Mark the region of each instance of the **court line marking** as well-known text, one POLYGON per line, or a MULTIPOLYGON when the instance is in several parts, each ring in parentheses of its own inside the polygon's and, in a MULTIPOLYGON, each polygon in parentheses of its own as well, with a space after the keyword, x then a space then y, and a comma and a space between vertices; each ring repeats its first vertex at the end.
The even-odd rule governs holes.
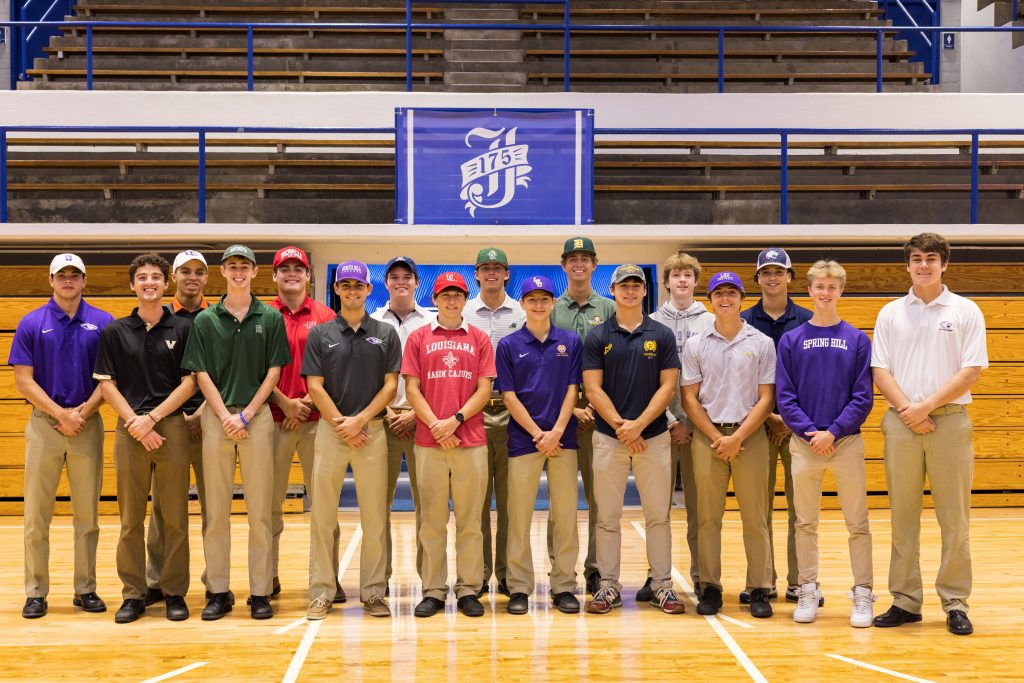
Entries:
POLYGON ((282 635, 300 626, 308 620, 304 617, 300 617, 294 621, 273 631, 273 635, 282 635))
POLYGON ((934 683, 933 681, 898 672, 890 669, 885 668, 836 654, 827 654, 828 657, 867 669, 917 683, 934 683))
POLYGON ((753 630, 754 626, 737 619, 724 614, 720 613, 716 615, 718 618, 733 624, 740 627, 753 630))
POLYGON ((176 676, 201 667, 206 666, 209 662, 197 662, 146 680, 141 683, 158 683, 176 676))
MULTIPOLYGON (((731 652, 753 681, 760 683, 768 683, 767 679, 760 671, 718 619, 713 615, 703 615, 706 621, 731 652)), ((672 575, 676 582, 684 587, 692 603, 696 604, 696 597, 686 579, 672 564, 672 575)), ((632 527, 646 543, 646 534, 645 530, 638 521, 632 521, 632 527)))

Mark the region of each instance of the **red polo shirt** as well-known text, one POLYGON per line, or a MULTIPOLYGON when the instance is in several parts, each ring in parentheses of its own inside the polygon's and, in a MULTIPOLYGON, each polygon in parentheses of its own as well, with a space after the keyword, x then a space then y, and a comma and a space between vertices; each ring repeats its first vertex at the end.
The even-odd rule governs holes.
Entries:
MULTIPOLYGON (((479 329, 464 322, 461 327, 453 330, 442 327, 435 321, 412 332, 408 339, 403 357, 402 374, 420 379, 420 391, 438 419, 446 419, 454 415, 476 390, 478 379, 482 377, 496 378, 495 356, 488 335, 479 329)), ((474 447, 486 444, 483 413, 479 412, 465 421, 455 432, 463 447, 474 447)), ((426 424, 418 419, 414 440, 416 444, 425 447, 437 447, 437 443, 426 424)))
MULTIPOLYGON (((302 305, 294 312, 277 297, 271 302, 271 306, 281 312, 284 318, 288 348, 291 354, 292 362, 282 367, 280 379, 277 388, 289 398, 301 398, 307 394, 307 385, 301 374, 302 361, 309 331, 315 325, 333 320, 336 316, 335 312, 325 305, 312 299, 308 294, 302 305)), ((274 421, 282 422, 285 416, 279 407, 271 400, 270 405, 274 421)), ((319 412, 314 408, 309 418, 311 422, 320 418, 319 412)))

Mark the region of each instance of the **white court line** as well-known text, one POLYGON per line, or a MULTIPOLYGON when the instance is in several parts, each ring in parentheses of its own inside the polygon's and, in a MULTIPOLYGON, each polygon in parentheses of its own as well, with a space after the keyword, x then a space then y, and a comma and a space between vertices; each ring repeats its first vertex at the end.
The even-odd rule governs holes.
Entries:
POLYGON ((156 677, 144 680, 142 683, 158 683, 176 676, 198 668, 207 665, 209 662, 196 662, 189 665, 161 675, 156 677))
POLYGON ((740 627, 753 630, 754 626, 737 619, 724 614, 719 613, 717 616, 718 618, 733 624, 740 627))
POLYGON ((919 683, 934 683, 928 679, 925 679, 902 673, 836 654, 827 654, 828 657, 867 669, 886 674, 898 678, 919 683))
MULTIPOLYGON (((721 622, 712 615, 703 616, 707 622, 732 653, 751 678, 758 683, 769 683, 765 677, 724 627, 721 622)), ((673 579, 684 587, 692 602, 696 603, 696 597, 686 579, 673 565, 672 570, 673 579)), ((638 521, 633 521, 632 525, 635 531, 646 541, 646 534, 644 529, 638 521)))
POLYGON ((307 620, 304 616, 292 622, 273 631, 273 635, 282 635, 307 622, 307 620))

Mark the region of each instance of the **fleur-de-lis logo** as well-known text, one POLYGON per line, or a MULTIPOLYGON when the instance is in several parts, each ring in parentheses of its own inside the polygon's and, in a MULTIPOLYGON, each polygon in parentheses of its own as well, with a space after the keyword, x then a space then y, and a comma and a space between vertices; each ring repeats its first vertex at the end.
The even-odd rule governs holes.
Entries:
POLYGON ((458 358, 451 350, 442 358, 442 362, 447 366, 449 370, 453 368, 458 362, 458 358))

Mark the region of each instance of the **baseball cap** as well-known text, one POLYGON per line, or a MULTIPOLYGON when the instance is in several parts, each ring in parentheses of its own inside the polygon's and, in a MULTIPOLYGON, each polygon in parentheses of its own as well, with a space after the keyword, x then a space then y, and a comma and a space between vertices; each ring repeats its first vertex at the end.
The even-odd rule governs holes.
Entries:
POLYGON ((446 289, 453 288, 459 289, 467 295, 469 292, 465 279, 459 273, 453 272, 447 272, 439 275, 436 279, 433 288, 433 293, 436 295, 446 289))
POLYGON ((508 263, 507 256, 503 250, 493 247, 487 247, 479 251, 476 261, 477 266, 487 263, 498 263, 508 268, 508 263))
POLYGON ((397 256, 387 261, 385 269, 385 277, 395 265, 403 265, 409 269, 412 273, 412 274, 418 278, 418 270, 415 262, 411 258, 404 256, 397 256))
POLYGON ((354 280, 369 285, 369 278, 368 269, 365 263, 357 260, 348 260, 338 265, 335 272, 335 283, 344 280, 354 280))
POLYGON ((755 274, 764 267, 773 265, 782 267, 788 270, 792 273, 793 271, 791 260, 787 252, 781 248, 770 247, 761 251, 758 256, 756 265, 755 274))
POLYGON ((596 256, 596 250, 593 241, 587 237, 580 236, 570 238, 565 241, 561 257, 564 258, 574 252, 584 252, 596 256))
POLYGON ((253 250, 247 246, 239 244, 236 244, 228 247, 222 254, 221 263, 223 263, 233 256, 237 256, 245 258, 251 261, 256 266, 256 259, 253 250))
POLYGON ((302 249, 293 246, 290 246, 279 249, 276 253, 273 262, 273 269, 277 269, 281 264, 288 260, 298 260, 308 271, 309 267, 309 263, 307 255, 302 249))
POLYGON ((51 276, 57 273, 64 268, 69 266, 75 268, 85 275, 86 269, 84 263, 80 257, 71 253, 63 253, 55 256, 51 262, 49 271, 51 276))
POLYGON ((618 284, 628 279, 632 278, 637 279, 646 284, 646 278, 642 269, 638 266, 631 264, 624 264, 617 267, 613 274, 611 282, 612 285, 618 284))
POLYGON ((709 279, 708 290, 708 295, 717 288, 724 285, 731 285, 738 289, 741 293, 746 293, 739 275, 731 271, 723 271, 717 273, 709 279))
POLYGON ((202 253, 194 250, 186 250, 176 255, 173 261, 171 272, 174 272, 189 261, 194 260, 201 262, 204 266, 208 265, 206 260, 202 253))
POLYGON ((528 294, 535 291, 543 291, 549 294, 553 297, 555 296, 554 285, 550 279, 541 275, 535 275, 526 278, 521 284, 520 289, 520 299, 523 299, 528 294))

